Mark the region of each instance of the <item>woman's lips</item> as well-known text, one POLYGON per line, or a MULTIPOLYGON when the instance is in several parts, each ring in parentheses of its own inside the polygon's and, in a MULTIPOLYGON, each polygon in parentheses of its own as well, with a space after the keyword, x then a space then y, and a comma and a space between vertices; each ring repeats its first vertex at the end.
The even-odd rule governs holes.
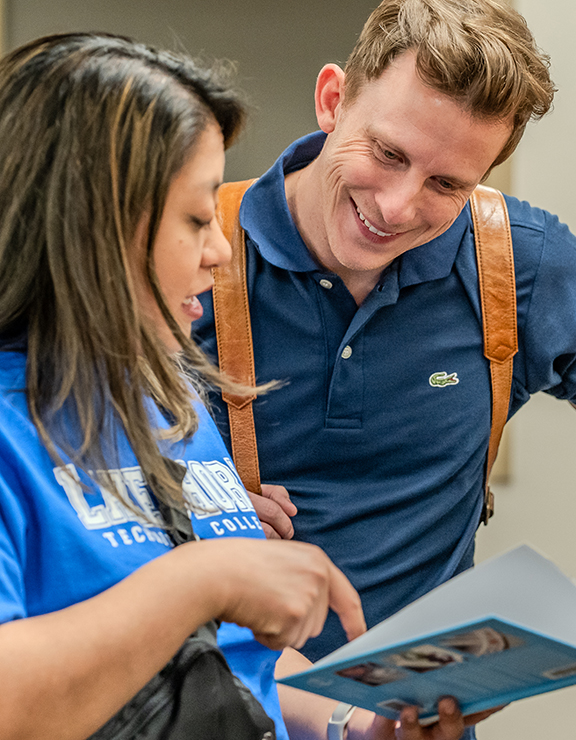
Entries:
POLYGON ((192 321, 197 320, 202 317, 203 313, 203 308, 200 302, 196 296, 192 296, 183 301, 182 305, 182 309, 186 316, 192 321))

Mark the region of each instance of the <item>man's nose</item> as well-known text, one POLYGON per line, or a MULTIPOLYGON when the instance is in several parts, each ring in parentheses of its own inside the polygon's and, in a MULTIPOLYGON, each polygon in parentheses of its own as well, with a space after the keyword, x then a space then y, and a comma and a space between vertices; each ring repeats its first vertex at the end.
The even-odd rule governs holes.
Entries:
POLYGON ((378 192, 375 197, 376 204, 380 211, 384 227, 391 230, 396 226, 399 231, 401 227, 412 223, 417 213, 419 199, 421 195, 421 186, 417 183, 406 182, 398 186, 389 187, 385 190, 378 192))

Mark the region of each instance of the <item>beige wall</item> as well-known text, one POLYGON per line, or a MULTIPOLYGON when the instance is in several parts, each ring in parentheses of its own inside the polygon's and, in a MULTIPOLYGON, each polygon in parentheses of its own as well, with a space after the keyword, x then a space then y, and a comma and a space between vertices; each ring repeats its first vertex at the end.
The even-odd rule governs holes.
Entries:
MULTIPOLYGON (((528 542, 553 558, 569 576, 576 579, 576 444, 576 412, 567 404, 540 393, 510 422, 510 485, 496 486, 497 514, 488 527, 481 527, 477 540, 477 560, 505 550, 519 542, 528 542)), ((559 89, 553 113, 537 124, 530 126, 513 160, 511 176, 511 189, 514 195, 558 214, 572 229, 576 231, 576 199, 572 185, 573 174, 576 170, 576 149, 573 132, 576 121, 576 51, 574 45, 576 26, 576 4, 571 0, 516 0, 515 5, 526 17, 541 47, 551 54, 553 77, 559 89)), ((545 738, 572 740, 576 735, 573 712, 576 701, 576 687, 516 703, 478 729, 479 740, 541 740, 545 738)))
POLYGON ((271 165, 283 148, 296 138, 317 128, 313 108, 313 90, 316 76, 323 63, 345 61, 366 17, 377 3, 373 0, 356 0, 350 3, 339 0, 250 0, 85 0, 6 0, 6 35, 9 48, 46 33, 79 30, 101 30, 129 35, 142 41, 211 58, 227 58, 237 62, 241 87, 247 93, 254 112, 243 140, 229 153, 227 179, 238 179, 259 175, 271 165))

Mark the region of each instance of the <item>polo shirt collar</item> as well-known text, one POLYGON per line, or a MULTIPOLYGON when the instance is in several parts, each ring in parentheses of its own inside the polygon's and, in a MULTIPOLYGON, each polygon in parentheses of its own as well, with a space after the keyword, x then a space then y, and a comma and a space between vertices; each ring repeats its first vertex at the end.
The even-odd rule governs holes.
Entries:
POLYGON ((406 252, 398 258, 400 263, 399 276, 399 284, 401 288, 447 277, 451 272, 461 243, 470 223, 469 207, 467 204, 450 228, 442 234, 429 242, 406 252))
POLYGON ((311 162, 320 152, 326 136, 323 132, 318 132, 299 139, 287 148, 275 163, 247 192, 242 202, 239 215, 241 225, 262 255, 267 261, 282 269, 298 272, 317 271, 320 267, 308 250, 297 229, 287 205, 284 182, 285 175, 302 168, 311 162))
MULTIPOLYGON (((284 183, 285 175, 304 167, 318 157, 327 135, 319 131, 296 140, 291 146, 287 148, 275 163, 246 193, 240 208, 240 223, 263 257, 272 264, 282 269, 298 272, 317 271, 321 269, 308 250, 297 229, 287 205, 284 183)), ((438 237, 427 243, 405 253, 398 258, 399 288, 446 277, 450 274, 461 242, 470 222, 467 206, 449 229, 438 237)))

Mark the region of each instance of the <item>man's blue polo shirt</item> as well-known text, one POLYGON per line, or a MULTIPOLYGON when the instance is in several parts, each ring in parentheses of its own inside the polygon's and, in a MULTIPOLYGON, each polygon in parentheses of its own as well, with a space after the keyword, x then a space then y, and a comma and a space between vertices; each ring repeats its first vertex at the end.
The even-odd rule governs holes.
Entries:
MULTIPOLYGON (((259 399, 254 406, 262 481, 286 485, 298 510, 294 523, 296 538, 320 545, 360 591, 369 627, 472 564, 474 539, 482 504, 484 471, 490 427, 490 388, 488 364, 484 357, 472 224, 468 205, 448 231, 432 241, 400 256, 383 272, 379 283, 359 308, 339 277, 319 266, 307 250, 290 215, 285 198, 284 175, 306 165, 320 152, 325 136, 317 132, 294 143, 244 197, 240 220, 247 233, 248 276, 257 381, 285 380, 283 387, 259 399), (432 384, 437 372, 450 382, 432 384)), ((576 399, 576 238, 554 216, 507 197, 514 240, 520 349, 515 359, 510 415, 536 391, 544 390, 560 398, 576 399)), ((332 614, 322 635, 308 643, 304 651, 313 661, 337 647, 346 638, 332 614)), ((194 327, 205 351, 217 357, 211 297, 202 299, 206 314, 194 327)), ((216 399, 215 420, 227 440, 227 414, 216 399)))

